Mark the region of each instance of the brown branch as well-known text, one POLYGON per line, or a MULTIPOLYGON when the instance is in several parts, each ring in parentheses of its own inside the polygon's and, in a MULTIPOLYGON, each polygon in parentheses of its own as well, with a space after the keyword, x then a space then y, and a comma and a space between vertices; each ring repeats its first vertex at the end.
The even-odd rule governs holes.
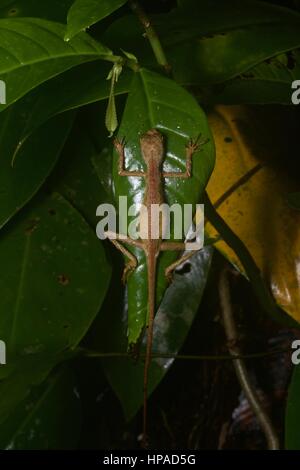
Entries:
POLYGON ((137 17, 145 30, 145 32, 151 46, 156 59, 159 65, 162 66, 167 74, 170 74, 171 68, 168 62, 163 49, 159 38, 150 20, 143 9, 136 0, 130 0, 129 3, 131 9, 137 17))
POLYGON ((245 364, 242 358, 236 358, 241 355, 241 352, 238 343, 238 334, 232 310, 229 281, 228 278, 228 270, 225 268, 221 273, 219 284, 219 291, 222 314, 227 341, 230 354, 237 359, 233 362, 238 380, 251 408, 257 419, 265 435, 268 445, 269 450, 279 450, 279 441, 270 419, 261 404, 258 396, 252 384, 245 364))
MULTIPOLYGON (((285 349, 281 349, 270 351, 236 355, 235 356, 229 355, 198 355, 178 354, 153 352, 151 355, 152 358, 170 359, 194 361, 236 361, 237 359, 241 359, 245 360, 250 359, 252 360, 274 355, 283 354, 290 351, 290 347, 285 349)), ((133 358, 132 354, 124 352, 107 352, 107 353, 95 350, 89 350, 81 348, 79 351, 84 357, 93 358, 107 359, 116 358, 133 358)), ((142 353, 139 356, 139 358, 144 359, 146 355, 142 353)))

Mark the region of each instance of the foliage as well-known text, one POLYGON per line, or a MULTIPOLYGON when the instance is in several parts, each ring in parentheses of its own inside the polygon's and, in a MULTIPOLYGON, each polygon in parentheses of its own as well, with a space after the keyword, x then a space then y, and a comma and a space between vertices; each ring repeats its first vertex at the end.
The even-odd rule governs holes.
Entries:
MULTIPOLYGON (((166 152, 165 169, 175 171, 184 167, 185 145, 200 134, 209 140, 195 157, 191 181, 167 181, 166 196, 168 203, 203 203, 206 187, 210 198, 224 220, 217 231, 207 223, 207 245, 213 245, 248 279, 265 312, 287 324, 299 322, 299 187, 277 163, 284 160, 287 149, 284 140, 278 152, 266 124, 271 118, 260 110, 272 113, 272 104, 291 105, 292 81, 300 78, 300 14, 295 10, 254 0, 190 0, 170 1, 168 9, 160 2, 141 1, 157 34, 150 30, 146 34, 135 2, 123 0, 0 0, 0 79, 6 82, 6 104, 0 104, 0 295, 0 339, 7 343, 7 365, 0 368, 0 440, 2 448, 77 448, 82 424, 78 380, 73 366, 81 355, 96 355, 92 362, 95 374, 103 370, 129 421, 139 410, 142 403, 142 361, 135 362, 126 355, 127 348, 141 341, 146 322, 147 281, 144 255, 135 250, 141 267, 131 276, 126 292, 119 281, 122 262, 108 243, 96 238, 96 208, 100 203, 117 202, 119 196, 128 195, 130 203, 139 200, 145 184, 136 178, 119 178, 117 170, 117 157, 108 133, 117 128, 115 135, 126 140, 126 161, 129 169, 141 169, 143 164, 139 146, 140 135, 151 128, 158 128, 164 134, 166 152), (123 356, 105 358, 111 352, 123 356), (242 107, 247 104, 261 105, 255 108, 242 107), (215 170, 215 143, 217 154, 215 170)), ((154 351, 164 354, 178 354, 197 315, 210 271, 214 247, 208 246, 189 263, 190 271, 175 275, 175 282, 168 289, 163 270, 177 257, 173 253, 160 256, 157 280, 158 310, 155 323, 154 351)), ((291 409, 299 409, 300 383, 296 371, 291 387, 286 424, 289 446, 300 446, 293 438, 294 428, 291 409)), ((150 372, 150 393, 156 389, 175 360, 163 357, 154 359, 150 372)))

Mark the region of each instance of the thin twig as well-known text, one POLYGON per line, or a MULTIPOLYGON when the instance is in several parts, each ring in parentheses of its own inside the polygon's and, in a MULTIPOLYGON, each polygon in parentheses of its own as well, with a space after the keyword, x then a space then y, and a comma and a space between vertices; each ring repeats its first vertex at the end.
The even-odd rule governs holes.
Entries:
POLYGON ((138 2, 134 0, 130 0, 129 4, 132 10, 136 15, 145 30, 148 39, 158 64, 164 68, 167 74, 170 74, 171 68, 168 62, 158 36, 149 18, 146 14, 142 7, 140 6, 138 2))
POLYGON ((238 333, 233 314, 230 293, 230 289, 228 277, 228 270, 224 269, 220 274, 219 289, 220 299, 223 321, 228 344, 228 349, 231 355, 236 358, 234 365, 238 380, 252 410, 261 426, 266 438, 269 450, 279 450, 279 441, 270 419, 261 404, 258 396, 252 384, 246 367, 243 359, 239 357, 241 353, 238 343, 238 333))
MULTIPOLYGON (((285 353, 290 351, 290 348, 286 349, 280 349, 271 351, 254 353, 250 354, 238 355, 233 356, 231 355, 189 355, 177 354, 157 353, 153 352, 151 355, 152 358, 173 359, 185 360, 192 361, 222 361, 226 360, 233 361, 240 359, 246 360, 249 359, 263 358, 269 356, 285 353)), ((93 358, 109 359, 114 358, 132 358, 131 353, 113 352, 104 353, 99 351, 95 351, 84 349, 82 349, 79 351, 84 357, 93 358)), ((140 354, 139 357, 144 360, 145 354, 140 354)))

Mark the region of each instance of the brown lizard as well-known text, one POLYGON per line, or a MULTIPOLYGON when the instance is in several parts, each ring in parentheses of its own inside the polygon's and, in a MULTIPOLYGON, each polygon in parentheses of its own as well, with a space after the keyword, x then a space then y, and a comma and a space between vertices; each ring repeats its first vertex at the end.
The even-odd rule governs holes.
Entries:
MULTIPOLYGON (((159 238, 151 237, 155 221, 151 220, 152 214, 151 208, 154 204, 159 205, 164 202, 163 183, 164 178, 191 178, 192 157, 199 147, 208 141, 190 141, 186 148, 186 172, 163 172, 162 167, 164 156, 163 136, 157 129, 151 129, 142 136, 140 140, 141 153, 146 165, 146 171, 126 171, 125 166, 125 148, 124 141, 115 140, 114 144, 119 156, 119 175, 129 177, 144 177, 146 185, 143 204, 146 209, 145 214, 140 216, 140 226, 145 224, 147 231, 137 240, 123 236, 120 240, 120 235, 112 232, 106 232, 108 238, 129 260, 126 264, 123 274, 123 281, 126 281, 128 274, 137 267, 137 258, 122 244, 124 243, 144 250, 147 262, 148 288, 148 297, 147 340, 144 371, 143 395, 144 399, 143 424, 143 446, 147 448, 147 406, 148 384, 148 374, 151 361, 151 356, 153 337, 153 328, 155 312, 156 271, 158 255, 163 251, 185 251, 185 242, 169 242, 163 241, 163 235, 161 223, 159 229, 159 238), (147 220, 142 218, 146 216, 147 220)), ((166 269, 165 274, 169 280, 174 269, 196 252, 192 251, 173 263, 166 269)))

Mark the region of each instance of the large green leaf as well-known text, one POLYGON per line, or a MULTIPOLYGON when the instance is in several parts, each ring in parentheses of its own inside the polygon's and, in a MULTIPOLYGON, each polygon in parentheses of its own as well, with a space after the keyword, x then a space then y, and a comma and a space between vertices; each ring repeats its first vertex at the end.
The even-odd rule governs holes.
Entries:
MULTIPOLYGON (((100 154, 97 153, 96 149, 91 137, 88 133, 86 120, 87 118, 86 113, 82 113, 76 122, 63 151, 58 165, 51 178, 49 185, 61 194, 82 214, 85 219, 92 227, 95 230, 97 220, 96 217, 96 211, 97 207, 100 203, 107 202, 107 186, 102 185, 98 176, 98 167, 103 174, 106 163, 100 154)), ((101 132, 99 125, 99 134, 101 132)))
POLYGON ((262 61, 280 53, 293 49, 300 46, 300 20, 298 24, 283 24, 259 25, 241 29, 229 31, 222 34, 200 40, 196 42, 192 40, 180 46, 175 46, 170 49, 170 56, 174 65, 174 72, 176 77, 180 82, 184 82, 190 84, 206 84, 220 82, 234 77, 239 74, 244 72, 262 61), (190 63, 194 63, 194 67, 188 67, 187 57, 190 63))
POLYGON ((68 24, 67 31, 65 37, 66 40, 69 40, 81 31, 83 31, 87 28, 109 15, 119 8, 127 2, 127 0, 75 0, 75 1, 69 11, 68 16, 68 24))
MULTIPOLYGON (((152 72, 142 69, 135 77, 124 112, 121 125, 118 134, 119 138, 125 137, 126 145, 127 167, 132 170, 144 168, 139 145, 140 135, 151 128, 158 128, 165 137, 165 143, 166 157, 164 167, 167 171, 182 171, 185 167, 185 146, 190 138, 194 139, 201 133, 203 137, 210 139, 201 151, 195 154, 193 162, 193 177, 186 180, 170 179, 165 183, 167 199, 170 205, 176 202, 182 204, 186 203, 195 204, 199 199, 206 185, 214 166, 214 146, 205 115, 193 97, 173 81, 152 72)), ((136 272, 131 275, 128 284, 128 326, 129 344, 137 341, 145 324, 147 305, 147 279, 146 264, 144 254, 139 250, 134 250, 139 262, 139 267, 136 272)), ((114 180, 116 200, 121 196, 128 196, 128 208, 134 203, 138 204, 146 186, 142 178, 126 178, 118 176, 117 156, 114 152, 114 180)), ((165 253, 160 257, 157 280, 157 300, 160 301, 167 285, 163 269, 174 260, 175 253, 165 253)), ((121 220, 127 215, 120 211, 121 220)))
MULTIPOLYGON (((80 107, 97 101, 104 100, 109 97, 110 89, 110 83, 106 80, 110 67, 106 64, 95 62, 83 64, 65 72, 41 85, 33 90, 15 104, 17 113, 24 115, 26 107, 26 119, 24 123, 23 128, 18 137, 18 145, 16 144, 15 158, 17 155, 29 136, 42 124, 53 116, 62 112, 80 107)), ((129 89, 132 76, 131 72, 126 70, 121 75, 115 88, 115 95, 126 93, 129 89)))
POLYGON ((61 196, 42 197, 16 217, 15 221, 3 230, 0 240, 0 258, 3 269, 9 262, 9 267, 1 277, 0 288, 2 294, 0 303, 2 314, 0 324, 1 338, 5 340, 7 347, 8 364, 1 369, 0 396, 0 422, 4 421, 12 412, 17 404, 27 396, 32 385, 41 383, 55 364, 68 358, 70 349, 74 348, 85 334, 98 311, 105 295, 110 279, 110 269, 100 242, 83 219, 61 196))
POLYGON ((49 377, 42 385, 33 388, 25 400, 14 409, 7 420, 1 424, 0 435, 0 448, 8 450, 24 450, 69 449, 75 449, 79 440, 81 425, 81 407, 76 378, 71 368, 63 366, 49 377))
POLYGON ((300 367, 298 364, 294 369, 291 383, 289 389, 287 403, 285 422, 285 447, 289 450, 300 450, 300 435, 299 431, 300 411, 300 367))
POLYGON ((1 151, 0 174, 0 227, 3 227, 30 199, 37 191, 41 186, 53 168, 59 156, 64 143, 68 135, 73 119, 73 113, 62 115, 52 119, 41 127, 38 133, 32 135, 20 149, 18 156, 12 168, 12 159, 25 128, 32 111, 32 100, 29 98, 12 106, 4 112, 0 114, 0 147, 1 151))
MULTIPOLYGON (((177 354, 183 343, 193 322, 196 313, 201 300, 211 262, 212 254, 212 248, 206 248, 194 255, 189 262, 190 270, 182 274, 175 274, 174 281, 166 292, 155 319, 153 352, 164 354, 177 354)), ((137 361, 128 358, 103 359, 103 366, 110 383, 121 402, 126 418, 131 419, 143 403, 143 376, 144 364, 142 360, 137 361)), ((96 337, 104 351, 110 352, 115 351, 126 352, 127 348, 126 334, 127 330, 127 318, 125 314, 121 315, 117 309, 113 309, 108 316, 103 315, 98 326, 99 336, 96 337)), ((152 362, 149 373, 149 395, 154 390, 173 364, 174 358, 156 358, 152 362)))
POLYGON ((252 68, 243 74, 223 84, 215 86, 211 91, 208 98, 210 103, 219 104, 291 104, 291 97, 294 90, 291 87, 292 82, 300 77, 300 55, 299 51, 293 51, 271 58, 252 68))
POLYGON ((82 217, 59 194, 51 197, 44 197, 21 213, 12 224, 1 232, 0 243, 0 264, 3 272, 0 278, 0 307, 1 313, 0 324, 1 338, 6 342, 8 354, 11 361, 18 357, 40 353, 58 353, 68 348, 74 348, 84 336, 100 307, 106 293, 110 277, 110 267, 107 262, 101 243, 82 217))
POLYGON ((0 106, 2 110, 7 106, 41 83, 81 63, 108 57, 112 53, 107 48, 84 33, 68 43, 63 40, 65 28, 62 24, 35 18, 12 18, 0 20, 0 78, 6 82, 7 104, 0 106))

